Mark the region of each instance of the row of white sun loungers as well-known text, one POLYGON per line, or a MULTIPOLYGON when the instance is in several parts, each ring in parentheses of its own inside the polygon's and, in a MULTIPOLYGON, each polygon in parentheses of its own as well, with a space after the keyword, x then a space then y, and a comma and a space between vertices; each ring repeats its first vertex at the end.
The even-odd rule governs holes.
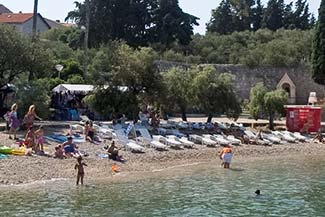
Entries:
MULTIPOLYGON (((242 142, 232 135, 228 135, 214 134, 216 135, 205 134, 201 136, 193 134, 188 138, 183 134, 179 133, 179 131, 172 132, 173 135, 165 136, 160 135, 152 137, 149 132, 146 128, 138 128, 135 130, 141 134, 134 140, 130 140, 126 134, 123 128, 112 129, 107 126, 102 126, 94 125, 96 132, 104 136, 111 137, 124 146, 126 150, 129 150, 133 152, 144 152, 145 147, 150 147, 159 150, 166 150, 169 148, 174 148, 178 149, 183 148, 192 148, 195 143, 211 147, 228 145, 238 145, 242 142)), ((292 133, 288 131, 273 131, 270 133, 261 133, 262 139, 258 138, 256 134, 249 130, 245 130, 244 132, 248 137, 251 141, 255 141, 258 144, 265 145, 289 143, 302 142, 306 142, 310 140, 310 138, 304 136, 299 133, 292 133)), ((83 126, 79 125, 71 125, 71 130, 78 131, 83 131, 83 126)))

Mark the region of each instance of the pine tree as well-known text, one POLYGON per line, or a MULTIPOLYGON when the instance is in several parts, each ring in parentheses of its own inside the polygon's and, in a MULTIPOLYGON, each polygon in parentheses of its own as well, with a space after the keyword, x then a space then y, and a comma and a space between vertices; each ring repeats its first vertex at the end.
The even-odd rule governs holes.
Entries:
POLYGON ((263 18, 263 27, 274 31, 283 27, 284 25, 284 13, 285 5, 283 0, 269 0, 266 7, 263 18))
POLYGON ((261 0, 257 0, 256 2, 256 6, 253 9, 253 18, 252 20, 253 30, 256 31, 262 27, 263 14, 264 8, 262 4, 261 5, 261 0))
POLYGON ((222 34, 227 34, 231 33, 235 31, 234 20, 234 15, 233 15, 230 2, 227 0, 222 0, 220 4, 216 9, 212 10, 212 16, 209 23, 207 25, 207 31, 210 32, 216 32, 222 34))
POLYGON ((312 65, 312 76, 315 81, 315 82, 320 84, 325 85, 325 0, 322 0, 320 6, 319 11, 319 15, 316 27, 313 44, 312 65))

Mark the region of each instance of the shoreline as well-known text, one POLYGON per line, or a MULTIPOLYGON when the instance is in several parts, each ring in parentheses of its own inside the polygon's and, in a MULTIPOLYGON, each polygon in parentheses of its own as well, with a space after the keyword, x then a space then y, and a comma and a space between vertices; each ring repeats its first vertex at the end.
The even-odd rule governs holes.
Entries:
MULTIPOLYGON (((103 145, 96 145, 89 143, 79 144, 80 149, 89 153, 89 157, 85 157, 84 160, 88 165, 85 169, 85 184, 103 180, 103 182, 120 182, 160 176, 160 177, 169 176, 169 173, 174 175, 183 170, 190 171, 203 165, 204 167, 213 169, 220 166, 220 161, 216 155, 221 149, 221 147, 211 148, 196 144, 194 149, 171 150, 163 152, 159 152, 152 149, 146 148, 146 152, 142 154, 138 154, 122 151, 120 152, 127 161, 126 163, 121 163, 106 159, 101 159, 96 157, 96 153, 103 153, 105 152, 101 149, 103 145), (115 174, 110 168, 114 163, 119 167, 120 173, 115 174)), ((44 183, 63 181, 71 182, 74 186, 76 173, 73 167, 77 159, 58 159, 41 156, 9 156, 9 158, 0 160, 0 167, 1 171, 0 178, 0 187, 16 186, 20 187, 25 186, 40 185, 44 183)), ((268 159, 285 159, 290 160, 291 157, 322 156, 325 152, 325 145, 316 143, 298 143, 296 144, 290 144, 274 145, 270 147, 265 146, 249 145, 233 146, 234 155, 233 162, 235 164, 268 159)), ((6 134, 0 134, 0 140, 2 144, 9 145, 6 134)), ((56 143, 46 145, 50 151, 54 148, 56 143)))

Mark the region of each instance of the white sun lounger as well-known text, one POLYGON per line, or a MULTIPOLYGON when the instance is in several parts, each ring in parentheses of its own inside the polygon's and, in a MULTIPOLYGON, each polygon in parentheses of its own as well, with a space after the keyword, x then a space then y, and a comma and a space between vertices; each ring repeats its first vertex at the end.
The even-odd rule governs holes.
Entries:
POLYGON ((281 138, 278 137, 272 134, 270 134, 262 133, 262 137, 265 138, 274 144, 281 144, 281 138))
POLYGON ((215 141, 220 145, 222 146, 226 145, 230 145, 231 143, 229 140, 225 139, 222 135, 218 134, 216 134, 210 137, 210 138, 215 141))
POLYGON ((141 135, 141 136, 137 138, 138 140, 142 142, 142 144, 147 145, 148 145, 152 148, 156 149, 157 150, 167 150, 167 146, 164 144, 156 140, 153 140, 149 132, 146 128, 140 128, 136 130, 139 131, 141 135))
POLYGON ((292 143, 296 142, 296 138, 293 137, 287 134, 276 131, 272 131, 272 135, 273 134, 280 137, 282 140, 292 143))
POLYGON ((294 132, 293 134, 295 138, 296 138, 301 141, 306 142, 310 140, 308 137, 301 135, 302 134, 298 132, 294 132))
POLYGON ((131 140, 129 140, 125 134, 123 129, 119 129, 114 131, 116 138, 115 137, 116 142, 121 144, 126 148, 124 149, 129 150, 133 152, 143 153, 144 152, 144 148, 136 143, 135 141, 131 140))
POLYGON ((282 133, 290 136, 294 138, 298 141, 302 142, 306 142, 307 141, 307 137, 303 136, 298 132, 294 133, 287 131, 285 131, 282 133))
POLYGON ((195 143, 190 141, 185 137, 178 138, 178 137, 174 135, 169 135, 171 136, 167 136, 167 138, 172 139, 174 140, 182 143, 182 147, 183 146, 187 148, 193 148, 194 144, 195 143))
POLYGON ((258 138, 257 139, 257 135, 256 135, 252 132, 248 130, 245 130, 244 133, 250 138, 248 139, 255 140, 257 144, 264 145, 270 145, 273 143, 267 139, 268 138, 263 138, 263 135, 262 136, 263 139, 258 138))
POLYGON ((189 140, 197 144, 202 144, 203 137, 200 136, 195 134, 191 134, 190 136, 189 134, 189 140))
POLYGON ((204 134, 202 140, 202 144, 210 147, 215 147, 217 145, 217 141, 213 140, 213 137, 215 137, 209 134, 204 134))
POLYGON ((163 136, 157 135, 159 136, 153 136, 153 138, 156 142, 157 141, 161 142, 167 145, 168 146, 175 148, 181 148, 182 144, 181 142, 171 139, 167 138, 163 136))
POLYGON ((179 139, 177 140, 180 141, 183 145, 184 147, 189 148, 193 148, 194 144, 194 142, 189 141, 188 138, 184 137, 182 137, 179 139))
POLYGON ((226 139, 229 141, 230 141, 231 144, 236 145, 240 145, 241 144, 241 140, 240 140, 236 138, 232 135, 228 135, 226 139))
POLYGON ((250 139, 254 139, 255 140, 256 139, 256 135, 252 132, 248 130, 245 130, 244 132, 249 138, 250 139))

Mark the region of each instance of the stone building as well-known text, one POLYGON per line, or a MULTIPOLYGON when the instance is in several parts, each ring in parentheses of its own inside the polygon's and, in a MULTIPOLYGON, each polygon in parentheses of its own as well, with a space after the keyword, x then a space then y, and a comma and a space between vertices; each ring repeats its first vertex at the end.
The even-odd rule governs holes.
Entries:
MULTIPOLYGON (((310 69, 306 66, 299 66, 290 68, 288 67, 269 67, 263 66, 251 68, 243 65, 238 65, 220 64, 218 65, 213 65, 216 69, 217 73, 229 73, 235 76, 235 82, 234 86, 237 93, 242 99, 249 99, 250 91, 252 87, 256 85, 256 83, 261 82, 270 89, 283 89, 288 92, 289 95, 288 104, 296 104, 305 105, 308 103, 308 99, 310 92, 316 92, 318 99, 325 99, 325 86, 322 86, 315 83, 312 78, 310 69)), ((155 64, 160 73, 174 67, 188 68, 192 66, 190 65, 179 63, 163 61, 157 61, 155 64)))

